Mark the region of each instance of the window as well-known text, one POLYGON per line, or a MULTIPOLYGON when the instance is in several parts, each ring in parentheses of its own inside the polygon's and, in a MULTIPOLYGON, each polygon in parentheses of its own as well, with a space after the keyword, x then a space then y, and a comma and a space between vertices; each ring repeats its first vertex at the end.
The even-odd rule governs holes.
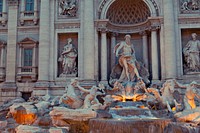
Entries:
POLYGON ((34 11, 34 0, 26 0, 26 9, 24 10, 29 11, 34 11))
POLYGON ((32 61, 33 49, 29 48, 25 48, 24 51, 24 66, 32 66, 32 61))
POLYGON ((3 0, 0 0, 0 16, 2 16, 3 4, 3 0))

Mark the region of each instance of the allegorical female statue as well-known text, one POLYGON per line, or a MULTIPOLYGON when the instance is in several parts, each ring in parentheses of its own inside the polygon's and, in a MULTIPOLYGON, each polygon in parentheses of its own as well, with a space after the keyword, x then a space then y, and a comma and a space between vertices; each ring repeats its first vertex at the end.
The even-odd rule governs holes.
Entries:
POLYGON ((71 43, 72 41, 72 39, 70 38, 67 39, 67 43, 64 47, 63 50, 59 59, 60 62, 62 62, 63 73, 61 74, 76 74, 77 72, 76 65, 77 51, 73 44, 71 43))
POLYGON ((199 71, 200 67, 200 60, 199 56, 200 48, 200 41, 196 39, 197 35, 196 33, 192 33, 191 36, 192 36, 192 40, 188 41, 188 42, 184 48, 183 49, 183 53, 186 64, 185 64, 187 68, 190 71, 196 72, 199 71))

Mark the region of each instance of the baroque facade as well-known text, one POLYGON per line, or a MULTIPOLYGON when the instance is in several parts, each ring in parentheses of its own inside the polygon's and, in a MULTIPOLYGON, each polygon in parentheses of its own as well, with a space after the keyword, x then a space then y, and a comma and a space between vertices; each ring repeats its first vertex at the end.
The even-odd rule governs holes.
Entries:
POLYGON ((143 63, 150 73, 149 79, 152 81, 164 80, 173 78, 184 81, 191 80, 199 80, 200 74, 199 52, 200 48, 198 39, 200 39, 200 15, 200 3, 196 0, 178 0, 174 2, 173 0, 0 0, 0 95, 0 103, 9 99, 20 97, 27 98, 34 95, 41 96, 46 94, 47 88, 52 95, 62 95, 67 82, 73 77, 77 77, 82 80, 85 86, 90 86, 99 82, 106 84, 113 67, 118 61, 113 52, 115 45, 124 39, 125 34, 129 34, 134 48, 137 60, 143 63), (191 35, 195 36, 195 40, 192 36, 191 35))

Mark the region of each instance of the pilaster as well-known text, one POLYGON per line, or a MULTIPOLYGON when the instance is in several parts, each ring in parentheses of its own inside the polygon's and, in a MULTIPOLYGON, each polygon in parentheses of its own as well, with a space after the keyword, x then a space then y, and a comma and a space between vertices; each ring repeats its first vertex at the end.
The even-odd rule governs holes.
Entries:
POLYGON ((17 35, 17 30, 18 6, 18 0, 8 0, 8 36, 7 46, 6 65, 6 79, 1 89, 2 93, 2 98, 4 97, 8 97, 9 94, 10 99, 14 99, 17 95, 16 90, 17 89, 16 82, 16 53, 17 35))
POLYGON ((159 78, 159 60, 158 55, 159 57, 158 52, 158 46, 157 35, 157 31, 158 27, 156 26, 151 26, 151 51, 152 67, 152 80, 158 80, 159 78))
POLYGON ((174 78, 177 76, 176 63, 176 48, 175 43, 176 45, 175 36, 175 27, 174 8, 174 4, 173 6, 174 1, 172 0, 165 0, 163 1, 164 25, 164 44, 165 54, 164 58, 165 62, 165 68, 161 68, 166 70, 165 73, 166 77, 163 77, 163 79, 167 79, 174 78))
POLYGON ((50 10, 49 6, 50 6, 49 0, 42 0, 41 3, 41 7, 40 11, 41 11, 40 17, 40 21, 39 38, 39 59, 38 70, 39 74, 38 81, 42 81, 47 82, 49 81, 49 53, 50 35, 50 10))
POLYGON ((83 51, 84 49, 83 58, 84 62, 83 71, 83 78, 86 80, 94 80, 95 66, 95 61, 94 59, 95 55, 94 42, 95 38, 94 31, 94 12, 93 8, 94 8, 93 2, 95 1, 91 0, 85 0, 84 3, 84 14, 82 20, 83 18, 83 38, 84 46, 83 51))

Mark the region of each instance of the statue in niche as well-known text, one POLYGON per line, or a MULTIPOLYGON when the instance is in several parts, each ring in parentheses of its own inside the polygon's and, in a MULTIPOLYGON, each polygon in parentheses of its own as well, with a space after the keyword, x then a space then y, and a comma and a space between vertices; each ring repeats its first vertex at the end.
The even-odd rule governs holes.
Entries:
POLYGON ((126 35, 125 37, 125 41, 123 41, 116 45, 115 50, 116 57, 121 56, 119 57, 119 61, 120 67, 121 65, 123 69, 121 75, 119 79, 119 81, 123 81, 125 78, 129 81, 132 81, 133 79, 133 75, 136 75, 139 80, 141 78, 135 64, 136 61, 135 52, 131 45, 131 37, 130 35, 126 35), (122 51, 120 54, 119 51, 122 50, 122 51))
POLYGON ((76 0, 60 0, 59 5, 59 13, 60 15, 64 15, 73 17, 76 16, 77 8, 77 4, 76 0))
POLYGON ((186 72, 198 72, 200 69, 200 60, 199 56, 200 48, 200 41, 196 39, 197 35, 196 33, 192 33, 192 40, 189 41, 183 49, 183 52, 185 64, 186 72))
POLYGON ((135 81, 142 79, 143 79, 145 83, 149 83, 148 77, 149 75, 148 71, 142 64, 137 61, 135 55, 135 51, 133 47, 132 48, 131 40, 131 36, 129 35, 125 35, 125 41, 122 41, 116 45, 114 49, 114 54, 115 52, 116 57, 119 57, 119 61, 118 59, 119 64, 116 65, 112 70, 110 77, 110 81, 109 81, 112 86, 116 81, 122 82, 135 81))
POLYGON ((61 62, 62 62, 63 73, 60 75, 67 75, 72 74, 76 75, 77 74, 76 61, 77 55, 77 51, 73 44, 71 43, 72 41, 72 39, 70 38, 67 39, 67 44, 65 45, 61 54, 61 56, 60 56, 58 61, 61 62))

